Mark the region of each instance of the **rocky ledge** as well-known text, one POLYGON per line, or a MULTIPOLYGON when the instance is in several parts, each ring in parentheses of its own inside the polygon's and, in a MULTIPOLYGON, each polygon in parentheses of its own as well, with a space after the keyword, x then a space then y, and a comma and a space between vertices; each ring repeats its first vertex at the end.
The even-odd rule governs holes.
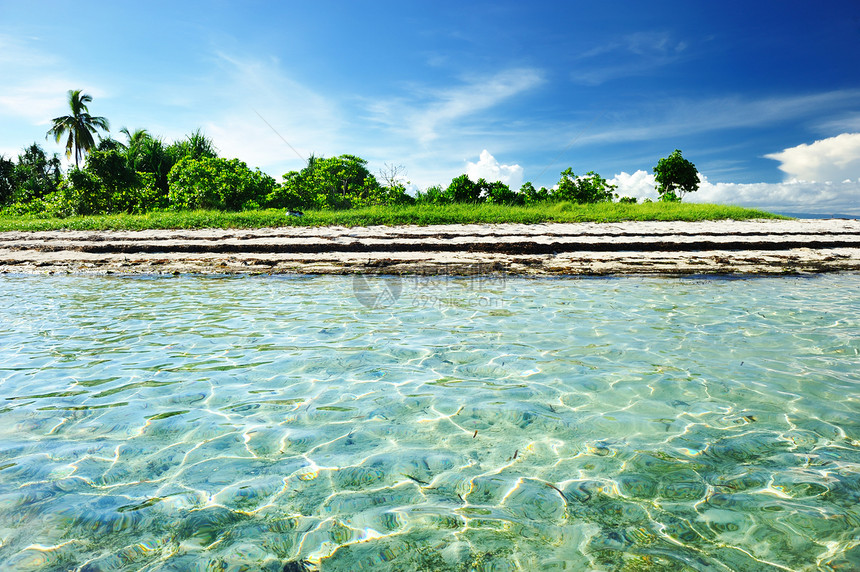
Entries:
POLYGON ((524 275, 693 274, 771 274, 860 270, 860 220, 829 219, 825 220, 782 220, 544 224, 491 224, 346 228, 342 227, 293 227, 249 229, 11 232, 0 233, 0 273, 85 273, 160 274, 191 273, 230 274, 334 274, 357 273, 392 274, 451 274, 502 273, 524 275))

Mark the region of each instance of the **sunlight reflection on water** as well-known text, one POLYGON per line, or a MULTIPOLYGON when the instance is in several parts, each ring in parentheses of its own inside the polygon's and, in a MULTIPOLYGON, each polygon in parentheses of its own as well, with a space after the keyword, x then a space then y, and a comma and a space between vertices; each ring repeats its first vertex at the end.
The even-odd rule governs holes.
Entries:
POLYGON ((361 302, 348 278, 140 278, 3 276, 0 285, 0 563, 3 570, 282 570, 290 562, 328 570, 672 569, 691 570, 851 569, 860 566, 860 410, 857 365, 860 354, 860 274, 840 274, 808 278, 700 279, 546 279, 368 278, 361 292, 398 292, 386 307, 361 302))

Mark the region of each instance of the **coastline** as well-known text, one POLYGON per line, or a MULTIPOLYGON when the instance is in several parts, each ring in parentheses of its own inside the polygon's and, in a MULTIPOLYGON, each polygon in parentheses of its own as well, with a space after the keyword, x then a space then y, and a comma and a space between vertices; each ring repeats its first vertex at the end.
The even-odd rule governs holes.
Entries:
POLYGON ((643 274, 683 275, 700 274, 774 274, 860 270, 860 220, 826 219, 708 221, 696 222, 636 221, 617 223, 472 224, 465 225, 342 227, 301 227, 180 230, 0 232, 0 273, 33 274, 322 274, 466 274, 499 273, 529 276, 643 274))

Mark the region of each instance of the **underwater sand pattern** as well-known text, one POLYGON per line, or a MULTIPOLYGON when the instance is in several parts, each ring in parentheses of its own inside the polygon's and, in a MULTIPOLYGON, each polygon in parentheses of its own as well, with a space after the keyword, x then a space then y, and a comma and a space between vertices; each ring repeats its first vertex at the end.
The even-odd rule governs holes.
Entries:
MULTIPOLYGON (((162 278, 7 276, 0 278, 0 562, 2 570, 158 571, 179 570, 850 570, 860 566, 860 374, 860 274, 835 274, 811 278, 695 279, 510 279, 477 286, 467 279, 433 278, 420 284, 405 282, 391 307, 371 309, 355 300, 351 279, 342 277, 162 278), (437 304, 413 304, 419 288, 446 292, 437 304)), ((396 277, 367 279, 380 288, 396 277)))

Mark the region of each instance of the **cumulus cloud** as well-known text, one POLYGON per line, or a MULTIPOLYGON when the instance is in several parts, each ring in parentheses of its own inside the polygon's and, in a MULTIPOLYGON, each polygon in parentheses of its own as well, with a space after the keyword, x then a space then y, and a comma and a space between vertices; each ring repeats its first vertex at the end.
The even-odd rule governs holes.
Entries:
MULTIPOLYGON (((701 181, 699 190, 684 197, 684 201, 702 203, 727 204, 765 209, 773 211, 818 214, 839 214, 860 215, 860 178, 838 182, 826 182, 822 183, 794 180, 781 183, 757 183, 747 184, 725 183, 711 183, 706 177, 700 176, 701 181)), ((631 174, 624 172, 607 181, 618 186, 617 193, 621 196, 632 196, 641 200, 647 198, 657 200, 654 176, 642 169, 631 174)))
POLYGON ((480 177, 490 182, 499 181, 503 182, 512 189, 516 190, 520 188, 523 178, 523 169, 519 164, 509 165, 504 165, 499 163, 486 149, 481 152, 478 163, 467 162, 467 166, 466 173, 472 181, 477 181, 480 177))
POLYGON ((698 191, 690 196, 689 201, 757 207, 780 212, 793 212, 823 214, 841 214, 860 215, 860 179, 837 182, 811 182, 794 180, 776 184, 762 183, 745 184, 725 183, 711 183, 705 180, 698 191))
POLYGON ((810 144, 803 144, 764 156, 781 162, 779 168, 791 179, 805 181, 842 181, 849 179, 860 178, 860 133, 843 133, 838 136, 816 141, 810 144))
POLYGON ((655 188, 656 183, 654 175, 643 170, 638 170, 631 174, 623 172, 606 181, 610 184, 617 186, 616 192, 623 197, 634 197, 640 200, 647 198, 654 200, 658 197, 655 188))

